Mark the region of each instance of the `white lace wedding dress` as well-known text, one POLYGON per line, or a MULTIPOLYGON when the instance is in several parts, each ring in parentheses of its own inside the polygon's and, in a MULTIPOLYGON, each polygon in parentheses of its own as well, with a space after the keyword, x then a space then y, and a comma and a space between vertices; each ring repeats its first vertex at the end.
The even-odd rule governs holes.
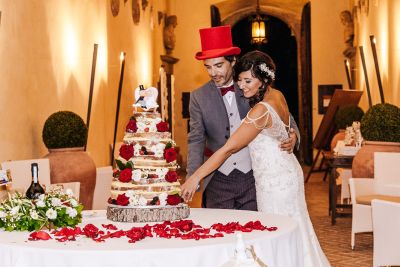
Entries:
MULTIPOLYGON (((279 147, 281 140, 288 138, 287 127, 273 108, 268 103, 259 102, 268 108, 272 124, 271 128, 263 129, 258 135, 249 145, 252 164, 256 185, 258 211, 289 216, 297 221, 299 225, 301 233, 303 246, 304 262, 305 267, 314 267, 330 266, 330 265, 320 246, 309 217, 305 199, 304 188, 304 179, 301 167, 294 154, 281 151, 279 147)), ((249 123, 249 117, 246 122, 249 123)))

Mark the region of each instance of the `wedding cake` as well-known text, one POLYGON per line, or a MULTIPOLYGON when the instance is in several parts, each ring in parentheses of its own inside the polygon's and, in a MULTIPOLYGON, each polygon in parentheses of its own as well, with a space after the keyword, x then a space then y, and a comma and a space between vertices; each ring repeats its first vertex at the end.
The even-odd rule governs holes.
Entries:
POLYGON ((158 106, 156 102, 158 90, 152 87, 145 89, 141 87, 135 90, 135 104, 133 104, 133 113, 126 127, 124 138, 116 162, 117 169, 114 170, 111 188, 111 196, 108 201, 107 218, 114 221, 127 222, 144 222, 186 219, 190 212, 188 206, 181 199, 179 178, 177 173, 178 165, 176 161, 177 155, 174 142, 169 131, 169 124, 161 119, 161 115, 157 110, 158 106))

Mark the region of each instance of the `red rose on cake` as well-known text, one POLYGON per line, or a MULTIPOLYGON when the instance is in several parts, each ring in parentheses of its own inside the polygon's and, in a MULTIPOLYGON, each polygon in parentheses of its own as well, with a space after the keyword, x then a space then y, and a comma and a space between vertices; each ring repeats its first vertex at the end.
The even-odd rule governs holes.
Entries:
POLYGON ((176 194, 172 195, 168 195, 167 200, 167 204, 172 205, 170 206, 174 206, 180 204, 182 202, 182 198, 178 195, 180 194, 176 194))
POLYGON ((117 205, 123 206, 127 206, 129 203, 129 197, 126 196, 125 193, 123 194, 119 194, 116 201, 117 205))
POLYGON ((121 171, 120 172, 119 177, 119 181, 126 183, 131 181, 132 179, 132 170, 129 168, 127 168, 121 171))
POLYGON ((169 124, 166 122, 160 121, 162 122, 160 122, 157 124, 156 125, 157 131, 160 132, 168 132, 169 130, 169 124))
POLYGON ((132 117, 129 121, 129 122, 126 127, 126 132, 135 133, 136 133, 136 132, 138 129, 136 122, 137 121, 133 118, 132 117))
POLYGON ((178 176, 176 172, 174 171, 168 171, 166 175, 165 176, 165 180, 168 182, 172 183, 177 181, 178 180, 178 176))
POLYGON ((168 148, 167 147, 164 151, 164 158, 165 158, 167 163, 168 163, 172 162, 176 160, 177 156, 176 150, 172 147, 168 148))
POLYGON ((119 153, 121 157, 128 161, 134 154, 134 150, 133 145, 131 145, 123 144, 120 148, 119 153))

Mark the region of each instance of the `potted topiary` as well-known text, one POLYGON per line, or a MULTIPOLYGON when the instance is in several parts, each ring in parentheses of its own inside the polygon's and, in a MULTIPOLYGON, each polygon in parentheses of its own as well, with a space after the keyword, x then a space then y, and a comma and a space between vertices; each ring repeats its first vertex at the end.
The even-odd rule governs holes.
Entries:
POLYGON ((361 133, 365 141, 362 147, 355 156, 353 161, 352 170, 353 177, 372 178, 374 177, 374 152, 400 152, 400 108, 391 104, 377 104, 371 107, 362 118, 360 127, 361 133))
POLYGON ((346 127, 351 126, 352 126, 353 122, 356 121, 360 121, 364 114, 364 111, 359 107, 355 105, 345 105, 339 107, 335 115, 335 119, 334 120, 338 133, 332 138, 331 145, 331 149, 333 149, 336 145, 337 141, 342 140, 344 140, 346 127))
POLYGON ((85 209, 91 209, 96 179, 96 167, 93 160, 84 150, 87 140, 88 131, 84 122, 80 116, 70 111, 59 111, 49 116, 44 125, 42 135, 43 141, 50 153, 45 156, 50 162, 50 173, 51 183, 80 182, 80 200, 85 209))

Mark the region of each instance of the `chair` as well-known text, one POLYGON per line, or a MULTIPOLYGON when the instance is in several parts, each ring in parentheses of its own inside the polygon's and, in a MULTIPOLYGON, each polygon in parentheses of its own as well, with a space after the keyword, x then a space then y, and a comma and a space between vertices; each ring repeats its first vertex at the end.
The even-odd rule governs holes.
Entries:
POLYGON ((110 195, 111 185, 113 171, 111 166, 105 166, 107 167, 103 167, 97 168, 96 183, 94 194, 93 203, 93 207, 92 205, 93 210, 102 210, 106 209, 107 203, 107 199, 108 199, 110 195))
POLYGON ((373 266, 400 266, 400 255, 399 251, 400 243, 400 203, 389 202, 376 199, 372 201, 372 212, 373 230, 374 234, 373 238, 374 242, 373 249, 373 266))
POLYGON ((26 190, 30 185, 32 180, 31 167, 31 163, 38 163, 38 173, 39 183, 45 187, 46 191, 48 191, 56 185, 61 185, 64 189, 71 189, 77 199, 79 199, 80 182, 63 183, 55 184, 51 184, 50 175, 50 165, 48 159, 31 159, 29 160, 8 161, 1 163, 2 169, 9 169, 12 177, 12 182, 11 189, 25 194, 26 190))
POLYGON ((31 167, 31 163, 38 163, 38 176, 40 184, 41 184, 47 187, 50 186, 50 167, 48 159, 32 159, 28 160, 8 161, 1 163, 2 169, 9 169, 11 174, 12 179, 12 183, 11 188, 16 191, 18 191, 24 194, 30 185, 32 180, 31 167))
POLYGON ((374 171, 375 175, 374 179, 368 178, 353 178, 349 179, 352 207, 352 221, 351 244, 353 250, 355 246, 355 234, 363 232, 372 232, 372 212, 371 203, 372 199, 378 199, 396 202, 400 202, 400 179, 399 175, 400 171, 400 153, 376 152, 374 154, 374 171))
POLYGON ((351 171, 353 170, 346 168, 339 168, 336 170, 339 175, 339 176, 336 181, 337 185, 341 187, 341 194, 340 198, 341 200, 341 204, 345 203, 344 202, 344 200, 349 201, 350 197, 349 182, 349 180, 352 174, 351 171))

